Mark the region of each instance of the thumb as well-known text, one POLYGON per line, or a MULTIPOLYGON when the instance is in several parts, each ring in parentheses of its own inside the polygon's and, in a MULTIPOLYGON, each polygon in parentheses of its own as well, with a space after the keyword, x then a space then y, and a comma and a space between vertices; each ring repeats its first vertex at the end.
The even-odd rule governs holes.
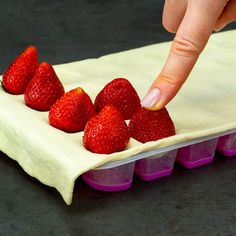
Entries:
POLYGON ((222 0, 213 0, 209 1, 189 1, 185 15, 181 23, 174 39, 166 62, 161 72, 158 77, 154 82, 146 95, 141 102, 143 106, 149 109, 155 110, 163 108, 177 93, 187 78, 209 38, 216 21, 223 9, 224 5, 222 0))

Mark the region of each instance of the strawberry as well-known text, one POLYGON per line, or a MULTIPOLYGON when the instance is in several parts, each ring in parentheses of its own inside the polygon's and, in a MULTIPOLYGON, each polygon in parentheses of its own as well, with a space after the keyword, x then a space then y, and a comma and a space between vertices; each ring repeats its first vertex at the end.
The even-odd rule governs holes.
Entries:
POLYGON ((44 111, 48 111, 55 101, 61 97, 64 93, 64 88, 61 82, 57 76, 53 68, 50 64, 46 62, 42 62, 37 69, 34 75, 34 76, 29 82, 26 88, 24 95, 25 103, 30 107, 37 110, 44 111))
POLYGON ((87 93, 85 93, 83 89, 79 87, 68 92, 64 94, 61 98, 56 101, 50 109, 49 114, 49 121, 52 126, 59 129, 69 133, 78 132, 83 130, 87 122, 95 113, 95 109, 93 104, 90 98, 87 93))
POLYGON ((129 128, 131 133, 131 137, 132 137, 142 143, 145 143, 149 141, 154 141, 165 138, 170 136, 175 135, 175 128, 173 123, 166 108, 164 108, 160 110, 155 111, 144 109, 146 108, 141 108, 131 119, 129 123, 129 128))
POLYGON ((128 80, 124 78, 118 78, 113 80, 104 87, 97 96, 95 100, 95 108, 98 113, 105 105, 111 104, 118 109, 125 119, 130 119, 136 112, 141 106, 140 103, 140 99, 137 93, 134 88, 128 80))
POLYGON ((6 91, 12 94, 23 94, 28 83, 33 76, 38 66, 38 61, 37 50, 34 46, 30 46, 13 61, 3 75, 2 85, 6 91))
POLYGON ((105 154, 109 154, 115 152, 122 151, 127 145, 129 141, 130 137, 129 129, 120 113, 116 108, 111 105, 107 105, 97 114, 90 119, 86 125, 84 132, 83 141, 85 147, 89 150, 95 153, 105 154))

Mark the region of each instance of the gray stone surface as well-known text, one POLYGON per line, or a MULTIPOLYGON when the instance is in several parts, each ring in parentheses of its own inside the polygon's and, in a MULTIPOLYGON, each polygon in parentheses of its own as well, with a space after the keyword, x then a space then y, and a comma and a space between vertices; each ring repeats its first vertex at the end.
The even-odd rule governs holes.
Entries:
MULTIPOLYGON (((96 191, 85 185, 81 179, 77 180, 71 207, 66 205, 57 191, 42 184, 33 178, 24 173, 20 166, 0 152, 0 235, 79 235, 83 236, 130 235, 140 236, 147 235, 236 235, 236 177, 235 172, 236 158, 226 158, 218 154, 215 160, 211 165, 193 170, 185 170, 177 165, 172 176, 148 183, 143 182, 135 178, 132 188, 128 191, 117 193, 107 193, 96 191)), ((88 58, 160 42, 172 39, 172 35, 166 32, 161 25, 162 1, 150 0, 144 1, 124 0, 118 1, 104 0, 38 1, 34 0, 28 1, 4 1, 0 0, 1 11, 0 18, 0 73, 2 73, 13 57, 29 44, 37 45, 39 51, 40 59, 55 64, 88 58)), ((236 24, 232 24, 228 28, 236 28, 236 24)))

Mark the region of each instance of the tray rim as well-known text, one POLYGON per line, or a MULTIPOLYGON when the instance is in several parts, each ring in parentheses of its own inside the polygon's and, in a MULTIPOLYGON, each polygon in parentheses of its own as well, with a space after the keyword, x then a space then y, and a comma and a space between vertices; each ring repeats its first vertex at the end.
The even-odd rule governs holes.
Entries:
POLYGON ((164 153, 178 149, 184 147, 195 144, 213 139, 222 137, 223 136, 231 134, 236 133, 236 127, 235 129, 231 129, 224 132, 216 133, 218 134, 213 134, 208 136, 197 138, 180 143, 172 145, 157 149, 143 152, 137 154, 125 159, 114 161, 108 163, 97 168, 94 169, 98 170, 107 169, 113 168, 133 162, 139 160, 155 155, 164 153))

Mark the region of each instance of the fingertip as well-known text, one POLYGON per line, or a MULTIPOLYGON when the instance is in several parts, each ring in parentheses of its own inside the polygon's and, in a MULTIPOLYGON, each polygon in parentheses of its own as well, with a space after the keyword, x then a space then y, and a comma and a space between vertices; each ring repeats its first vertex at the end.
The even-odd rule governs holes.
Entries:
POLYGON ((160 101, 156 103, 151 107, 147 107, 143 106, 145 108, 149 110, 150 110, 154 111, 159 110, 165 107, 165 104, 164 104, 160 101))
POLYGON ((225 27, 227 24, 228 23, 224 23, 222 24, 218 24, 214 27, 214 31, 217 32, 221 31, 224 27, 225 29, 225 27))
POLYGON ((214 33, 215 31, 216 33, 222 30, 225 26, 226 25, 219 27, 215 27, 214 29, 214 33))
POLYGON ((162 24, 166 31, 168 31, 170 33, 176 33, 180 23, 175 23, 175 24, 172 22, 170 22, 170 19, 165 16, 163 16, 162 20, 162 24))
POLYGON ((182 21, 186 11, 187 5, 187 1, 183 0, 178 4, 176 4, 176 1, 171 0, 166 0, 164 6, 162 18, 162 22, 163 26, 168 32, 172 33, 176 33, 182 21))

